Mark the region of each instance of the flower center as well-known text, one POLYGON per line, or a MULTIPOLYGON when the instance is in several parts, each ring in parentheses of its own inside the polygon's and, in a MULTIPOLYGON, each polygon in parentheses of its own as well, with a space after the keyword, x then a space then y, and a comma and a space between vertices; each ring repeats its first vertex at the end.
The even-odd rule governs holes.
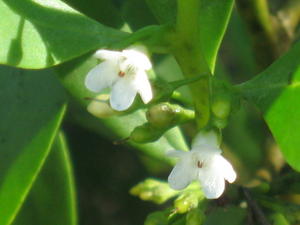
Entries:
POLYGON ((125 72, 121 71, 119 71, 118 76, 120 77, 124 77, 125 76, 125 72))
POLYGON ((199 168, 203 168, 203 164, 205 164, 201 161, 198 161, 197 164, 198 169, 199 168))

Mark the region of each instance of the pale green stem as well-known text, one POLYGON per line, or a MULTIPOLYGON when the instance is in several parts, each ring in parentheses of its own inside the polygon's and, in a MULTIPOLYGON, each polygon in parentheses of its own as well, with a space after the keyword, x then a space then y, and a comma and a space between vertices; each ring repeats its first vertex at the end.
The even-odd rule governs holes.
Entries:
POLYGON ((272 17, 270 14, 269 8, 267 0, 254 0, 252 1, 253 7, 255 12, 257 12, 257 16, 258 20, 263 28, 266 34, 269 38, 272 43, 276 43, 277 39, 276 32, 273 22, 272 17))
MULTIPOLYGON (((177 0, 178 5, 177 22, 174 38, 173 53, 184 75, 188 78, 192 78, 204 74, 210 74, 210 71, 200 46, 200 25, 199 8, 200 0, 177 0)), ((205 127, 208 123, 210 115, 210 98, 209 77, 207 77, 189 85, 193 98, 196 115, 196 121, 199 129, 205 127)))

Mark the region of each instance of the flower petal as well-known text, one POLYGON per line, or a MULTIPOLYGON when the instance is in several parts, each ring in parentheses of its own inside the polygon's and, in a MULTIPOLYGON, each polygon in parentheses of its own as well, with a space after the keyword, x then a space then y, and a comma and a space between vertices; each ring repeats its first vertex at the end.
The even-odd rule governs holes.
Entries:
POLYGON ((220 197, 224 191, 225 187, 225 182, 224 178, 222 174, 220 174, 218 170, 212 167, 210 167, 208 168, 199 170, 199 178, 201 185, 201 186, 206 197, 206 198, 211 199, 215 199, 220 197))
POLYGON ((227 161, 224 157, 220 155, 216 155, 214 161, 215 166, 218 166, 219 168, 220 173, 222 173, 224 178, 230 183, 232 183, 234 182, 236 178, 236 174, 232 166, 229 161, 227 161))
POLYGON ((106 50, 100 49, 102 50, 97 50, 94 55, 94 57, 95 57, 102 60, 111 60, 117 62, 120 57, 122 57, 122 52, 116 51, 106 50))
POLYGON ((197 168, 193 165, 191 155, 187 155, 183 157, 182 157, 173 169, 170 174, 168 178, 168 181, 171 188, 178 190, 180 190, 184 188, 189 185, 189 183, 195 179, 196 179, 197 173, 197 168))
POLYGON ((205 146, 210 146, 215 148, 219 148, 218 138, 217 134, 213 131, 205 132, 207 131, 202 131, 198 133, 194 139, 192 145, 192 149, 197 148, 202 148, 203 144, 205 146))
POLYGON ((147 74, 145 72, 141 70, 142 71, 138 71, 137 75, 136 73, 136 78, 134 82, 139 93, 144 103, 146 104, 151 101, 151 100, 153 97, 151 86, 149 81, 148 78, 147 74))
POLYGON ((140 51, 133 49, 127 49, 122 51, 123 55, 124 56, 128 59, 137 67, 144 70, 148 70, 152 68, 152 65, 147 55, 140 51))
POLYGON ((85 86, 91 91, 95 92, 99 92, 103 89, 112 85, 112 84, 118 77, 118 73, 117 69, 114 64, 105 61, 96 66, 92 69, 90 70, 85 79, 85 86))
POLYGON ((116 110, 119 111, 123 111, 129 108, 132 104, 137 93, 137 90, 135 86, 132 81, 132 80, 124 78, 121 78, 114 84, 111 92, 110 103, 111 107, 116 110))

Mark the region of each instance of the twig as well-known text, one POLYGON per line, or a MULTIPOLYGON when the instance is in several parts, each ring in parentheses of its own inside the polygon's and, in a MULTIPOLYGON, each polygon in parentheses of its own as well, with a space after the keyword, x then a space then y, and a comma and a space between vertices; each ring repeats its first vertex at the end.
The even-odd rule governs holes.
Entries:
POLYGON ((245 196, 246 200, 248 203, 248 204, 252 210, 253 214, 259 223, 259 224, 264 225, 271 225, 267 220, 263 212, 255 200, 251 197, 250 193, 246 188, 242 188, 242 190, 245 196))

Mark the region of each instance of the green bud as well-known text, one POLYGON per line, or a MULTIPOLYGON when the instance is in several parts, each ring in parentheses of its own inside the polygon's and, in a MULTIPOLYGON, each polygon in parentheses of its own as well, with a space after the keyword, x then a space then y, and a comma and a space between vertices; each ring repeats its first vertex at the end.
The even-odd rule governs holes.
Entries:
POLYGON ((194 119, 195 115, 194 111, 186 109, 178 105, 172 104, 165 102, 166 103, 161 103, 150 107, 146 114, 147 119, 150 124, 154 127, 159 128, 169 128, 179 124, 181 124, 190 120, 194 119))
POLYGON ((120 114, 118 111, 113 110, 110 106, 108 102, 109 98, 109 95, 107 94, 102 94, 100 95, 99 95, 94 99, 90 102, 87 108, 87 111, 96 117, 101 118, 105 118, 120 114))
POLYGON ((194 208, 196 209, 193 209, 187 213, 186 218, 186 225, 202 225, 204 221, 205 217, 205 215, 203 211, 198 208, 194 208))
POLYGON ((178 213, 185 213, 197 207, 199 203, 199 201, 203 199, 203 194, 200 190, 192 190, 183 192, 183 194, 178 197, 174 202, 174 205, 178 213))
POLYGON ((229 116, 231 109, 230 100, 228 99, 224 96, 226 98, 219 98, 213 101, 212 106, 212 111, 215 116, 220 119, 225 119, 229 116))
POLYGON ((161 130, 154 127, 149 123, 146 123, 142 125, 137 127, 131 132, 130 136, 130 140, 135 142, 138 143, 144 143, 153 142, 160 138, 164 133, 166 131, 165 129, 161 130))
POLYGON ((146 200, 154 202, 158 204, 162 204, 170 198, 176 195, 179 192, 174 190, 169 187, 168 183, 149 178, 142 182, 131 188, 130 193, 135 196, 139 196, 142 200, 146 200))

